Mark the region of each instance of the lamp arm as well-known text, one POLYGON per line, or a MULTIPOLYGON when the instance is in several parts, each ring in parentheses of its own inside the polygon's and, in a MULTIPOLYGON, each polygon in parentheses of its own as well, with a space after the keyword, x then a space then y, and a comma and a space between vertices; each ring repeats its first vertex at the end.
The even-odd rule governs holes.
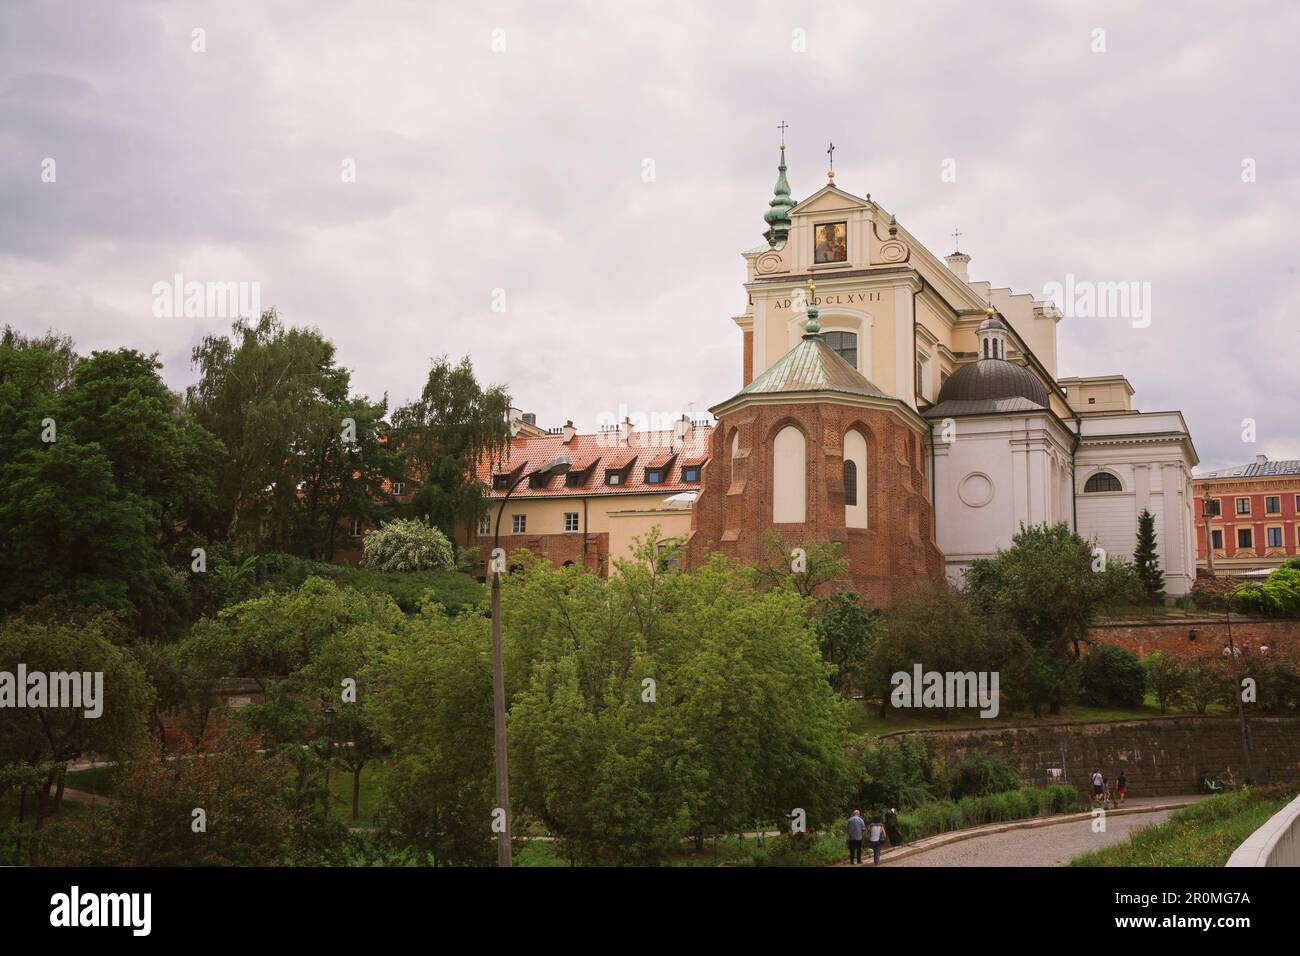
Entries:
POLYGON ((536 469, 533 471, 522 475, 509 487, 505 496, 502 500, 498 510, 497 518, 495 523, 493 552, 499 548, 499 538, 500 524, 504 509, 510 497, 520 484, 525 480, 538 473, 542 469, 536 469))

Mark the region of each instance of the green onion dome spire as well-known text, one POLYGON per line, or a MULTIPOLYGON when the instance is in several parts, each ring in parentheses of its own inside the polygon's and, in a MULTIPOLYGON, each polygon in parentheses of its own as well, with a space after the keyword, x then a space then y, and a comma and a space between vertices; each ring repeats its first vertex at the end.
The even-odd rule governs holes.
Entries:
POLYGON ((774 198, 769 202, 770 209, 765 213, 764 218, 769 227, 766 236, 771 247, 783 246, 788 237, 791 227, 790 211, 795 204, 791 197, 790 187, 786 176, 785 147, 782 143, 778 168, 778 176, 774 189, 774 198))
POLYGON ((804 326, 804 338, 819 336, 821 331, 818 319, 819 311, 816 305, 815 283, 810 281, 808 286, 807 297, 808 304, 807 311, 808 318, 804 326))

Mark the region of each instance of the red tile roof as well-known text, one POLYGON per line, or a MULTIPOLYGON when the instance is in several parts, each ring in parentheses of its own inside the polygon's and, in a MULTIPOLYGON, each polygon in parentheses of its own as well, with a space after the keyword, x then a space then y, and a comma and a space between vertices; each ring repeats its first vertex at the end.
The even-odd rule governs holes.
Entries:
POLYGON ((507 457, 493 468, 489 462, 480 463, 476 475, 488 487, 488 497, 501 498, 506 491, 492 489, 492 475, 514 472, 522 461, 526 464, 525 472, 539 468, 558 456, 570 457, 572 471, 581 471, 596 463, 584 487, 567 487, 564 476, 553 477, 545 488, 530 489, 526 480, 512 494, 511 499, 537 497, 572 497, 661 493, 666 497, 682 491, 700 489, 700 482, 682 482, 682 463, 700 464, 708 460, 712 426, 694 426, 683 441, 671 430, 633 431, 624 445, 618 430, 576 435, 566 444, 562 434, 535 436, 518 435, 512 441, 507 457), (661 483, 647 484, 644 479, 646 467, 663 467, 677 455, 661 483), (606 470, 624 468, 631 463, 631 468, 623 484, 605 485, 606 470))

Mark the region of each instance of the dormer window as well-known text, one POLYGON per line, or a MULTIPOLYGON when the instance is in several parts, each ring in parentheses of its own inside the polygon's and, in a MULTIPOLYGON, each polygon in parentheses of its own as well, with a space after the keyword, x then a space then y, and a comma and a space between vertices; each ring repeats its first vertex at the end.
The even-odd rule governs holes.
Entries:
POLYGON ((585 483, 588 476, 587 472, 581 471, 571 471, 565 475, 565 486, 568 488, 575 488, 582 487, 585 483))
POLYGON ((664 482, 664 468, 647 468, 645 474, 645 480, 647 484, 659 484, 664 482))
POLYGON ((690 465, 682 467, 682 481, 691 483, 700 482, 700 467, 697 465, 690 465))
POLYGON ((546 488, 550 477, 549 475, 543 476, 533 475, 528 478, 528 487, 531 489, 542 489, 546 488))
POLYGON ((607 470, 605 476, 605 484, 608 486, 616 486, 622 484, 622 473, 616 470, 607 470))
POLYGON ((493 476, 492 486, 494 490, 508 490, 510 484, 511 476, 508 474, 497 474, 493 476))

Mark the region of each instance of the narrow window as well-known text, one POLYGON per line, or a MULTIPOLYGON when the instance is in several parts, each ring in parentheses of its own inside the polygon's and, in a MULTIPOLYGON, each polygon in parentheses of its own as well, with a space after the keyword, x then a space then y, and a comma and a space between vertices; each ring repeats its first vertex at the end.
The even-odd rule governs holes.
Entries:
POLYGON ((1253 536, 1252 529, 1248 528, 1239 528, 1237 531, 1237 546, 1239 549, 1246 548, 1253 548, 1253 536))
POLYGON ((521 534, 526 532, 526 515, 520 514, 512 515, 512 534, 521 534))
POLYGON ((851 460, 844 460, 843 465, 843 481, 846 507, 857 506, 857 468, 855 462, 851 460))

